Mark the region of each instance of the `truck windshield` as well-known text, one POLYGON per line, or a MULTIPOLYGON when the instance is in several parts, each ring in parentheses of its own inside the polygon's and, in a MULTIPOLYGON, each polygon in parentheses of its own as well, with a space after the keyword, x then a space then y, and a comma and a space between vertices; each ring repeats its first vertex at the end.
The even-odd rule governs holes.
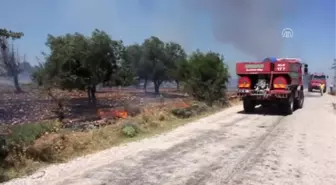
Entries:
POLYGON ((326 76, 324 75, 314 75, 313 78, 313 80, 325 80, 326 78, 326 76))

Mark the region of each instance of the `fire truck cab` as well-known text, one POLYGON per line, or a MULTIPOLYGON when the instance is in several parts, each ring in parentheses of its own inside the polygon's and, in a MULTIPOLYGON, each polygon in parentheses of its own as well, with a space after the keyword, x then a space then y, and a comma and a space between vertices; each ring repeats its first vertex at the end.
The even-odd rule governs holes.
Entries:
POLYGON ((320 84, 324 84, 323 94, 324 93, 326 93, 327 89, 327 82, 328 76, 323 73, 314 73, 309 76, 308 85, 308 90, 309 92, 313 92, 313 90, 319 90, 320 88, 320 84))

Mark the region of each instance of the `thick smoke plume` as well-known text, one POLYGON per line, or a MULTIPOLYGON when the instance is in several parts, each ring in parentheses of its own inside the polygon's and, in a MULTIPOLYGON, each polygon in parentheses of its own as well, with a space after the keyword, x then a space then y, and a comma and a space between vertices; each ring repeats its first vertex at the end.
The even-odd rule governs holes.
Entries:
POLYGON ((186 8, 204 13, 211 18, 213 25, 213 31, 215 38, 223 43, 231 45, 245 53, 260 60, 268 56, 280 56, 282 51, 283 40, 281 33, 284 26, 283 20, 287 17, 293 17, 296 11, 294 4, 295 0, 289 1, 291 0, 186 0, 187 4, 185 4, 186 8))

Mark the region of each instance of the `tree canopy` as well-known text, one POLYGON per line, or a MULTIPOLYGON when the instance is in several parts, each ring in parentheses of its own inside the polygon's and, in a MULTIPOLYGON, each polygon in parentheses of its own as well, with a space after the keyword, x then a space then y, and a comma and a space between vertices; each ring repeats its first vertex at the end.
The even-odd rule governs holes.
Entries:
POLYGON ((36 79, 39 75, 36 74, 43 74, 47 75, 44 82, 40 81, 40 83, 56 85, 63 89, 67 89, 71 90, 74 89, 87 90, 89 99, 91 101, 95 101, 95 97, 96 85, 104 82, 110 80, 110 76, 116 71, 118 63, 120 63, 122 59, 123 46, 121 41, 112 40, 110 36, 103 31, 98 30, 94 30, 89 38, 79 33, 69 34, 62 36, 56 36, 49 35, 46 44, 50 50, 50 54, 45 56, 46 63, 40 69, 46 70, 48 72, 38 72, 34 75, 36 79))
POLYGON ((135 43, 127 46, 120 40, 113 40, 106 32, 95 29, 89 37, 79 33, 68 34, 59 36, 48 35, 46 45, 50 50, 49 54, 44 54, 45 62, 36 67, 33 77, 34 81, 43 86, 56 86, 60 88, 69 90, 76 89, 87 91, 90 102, 95 102, 95 97, 96 85, 101 84, 123 86, 127 86, 133 84, 138 80, 144 81, 144 89, 146 89, 148 82, 153 82, 155 92, 160 94, 160 86, 165 82, 175 82, 179 88, 180 81, 192 96, 199 100, 212 102, 219 99, 223 96, 222 90, 226 88, 226 84, 230 77, 228 73, 228 68, 224 63, 224 59, 220 54, 212 52, 204 53, 197 51, 188 56, 182 46, 175 42, 165 42, 154 36, 147 38, 140 44, 135 43))
POLYGON ((229 81, 230 77, 228 69, 228 66, 224 64, 224 58, 217 53, 211 52, 204 53, 197 51, 192 53, 184 67, 185 74, 186 87, 191 94, 198 100, 205 101, 211 104, 215 101, 219 100, 224 98, 224 90, 227 88, 226 85, 229 81))

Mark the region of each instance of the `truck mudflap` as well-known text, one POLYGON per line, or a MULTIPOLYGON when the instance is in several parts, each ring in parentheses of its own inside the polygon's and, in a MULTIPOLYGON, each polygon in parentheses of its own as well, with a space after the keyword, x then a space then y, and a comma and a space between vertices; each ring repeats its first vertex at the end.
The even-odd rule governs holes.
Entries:
POLYGON ((258 91, 247 89, 239 89, 237 93, 237 96, 241 98, 248 96, 254 97, 257 99, 261 99, 278 98, 283 99, 288 98, 291 93, 291 91, 289 90, 276 90, 262 91, 258 91))

